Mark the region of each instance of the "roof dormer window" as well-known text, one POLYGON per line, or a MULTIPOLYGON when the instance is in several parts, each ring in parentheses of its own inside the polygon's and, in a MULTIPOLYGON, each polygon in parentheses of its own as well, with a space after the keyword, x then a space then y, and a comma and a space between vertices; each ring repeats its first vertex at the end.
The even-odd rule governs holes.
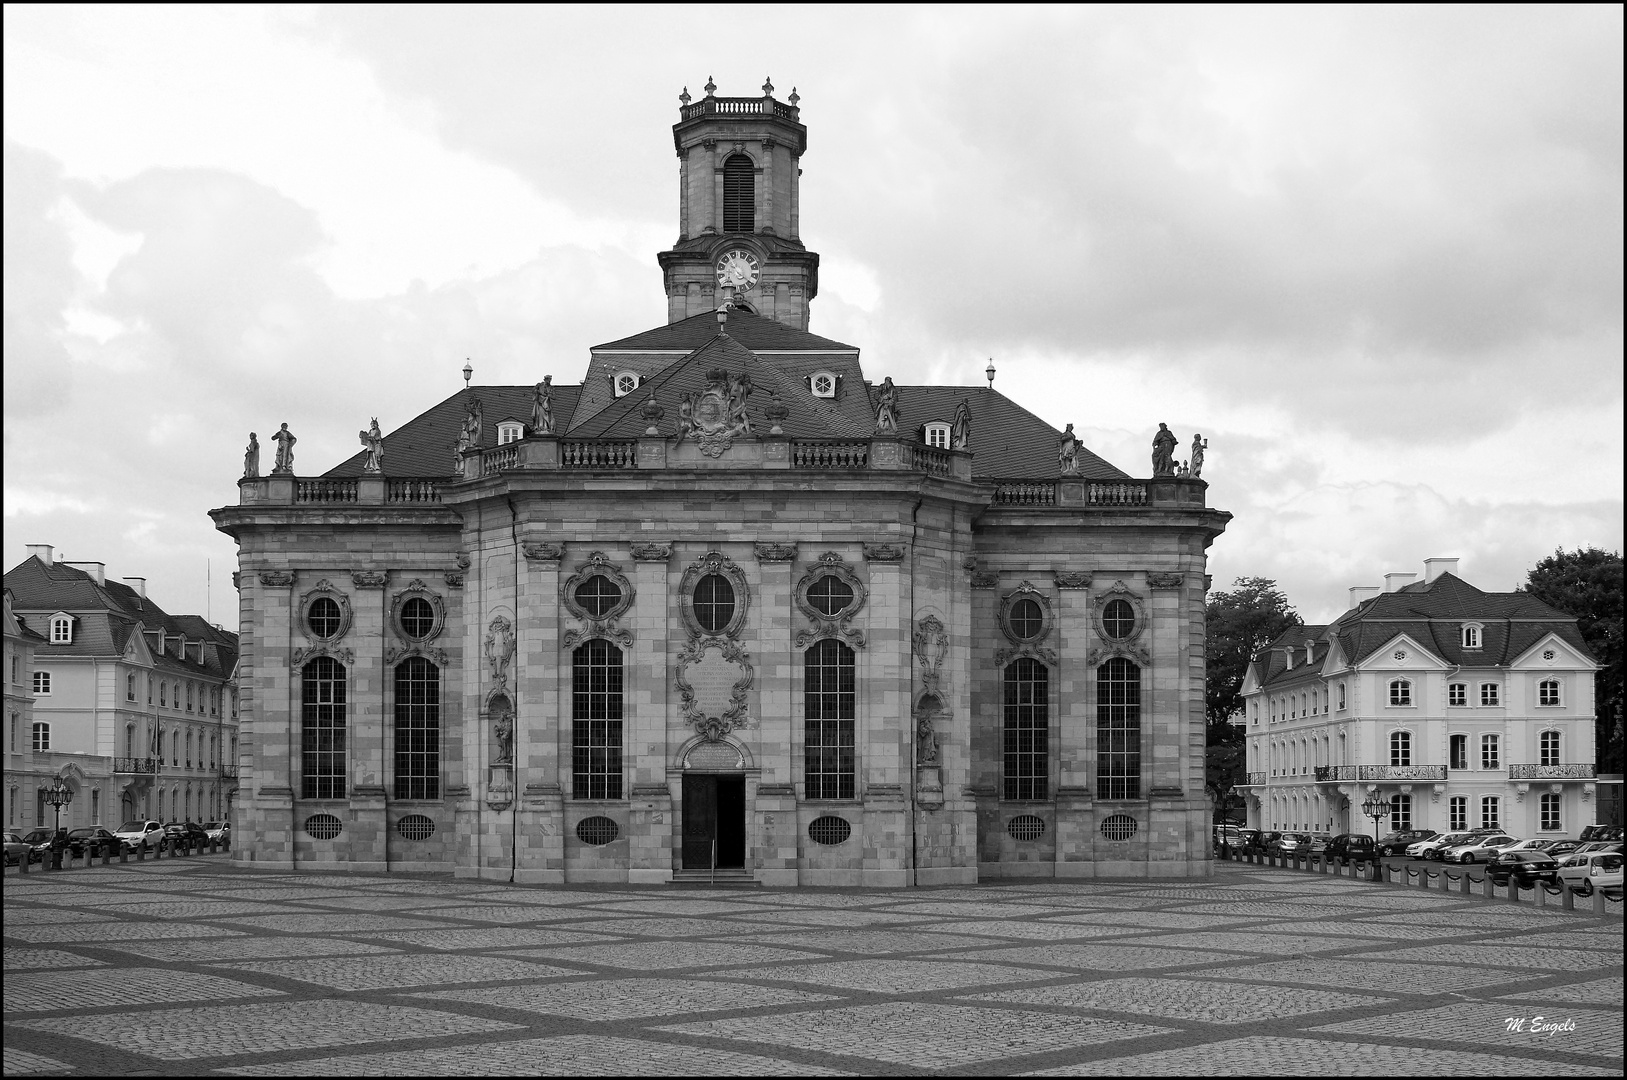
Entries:
POLYGON ((1461 646, 1466 649, 1482 649, 1482 625, 1477 623, 1467 623, 1461 627, 1461 646))
POLYGON ((498 424, 498 445, 521 440, 523 437, 523 425, 517 421, 505 421, 498 424))
POLYGON ((54 615, 50 621, 50 644, 72 644, 72 617, 65 615, 54 615))
POLYGON ((811 392, 814 397, 830 399, 835 398, 838 385, 838 377, 829 371, 818 371, 809 376, 808 383, 811 392))
POLYGON ((949 445, 950 424, 942 422, 932 422, 924 425, 923 436, 923 442, 932 447, 947 449, 949 445))
POLYGON ((628 370, 620 372, 613 376, 612 382, 614 394, 618 398, 631 393, 637 389, 641 382, 641 378, 636 372, 628 370))

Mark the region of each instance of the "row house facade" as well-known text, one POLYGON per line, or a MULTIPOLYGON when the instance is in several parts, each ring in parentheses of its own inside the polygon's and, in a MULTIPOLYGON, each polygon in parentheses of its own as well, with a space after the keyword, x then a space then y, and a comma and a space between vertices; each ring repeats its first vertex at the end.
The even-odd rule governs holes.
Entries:
POLYGON ((1457 559, 1429 559, 1424 574, 1389 574, 1385 586, 1352 589, 1352 607, 1331 625, 1297 627, 1284 632, 1253 660, 1243 687, 1248 769, 1244 792, 1251 827, 1290 831, 1366 831, 1374 826, 1360 808, 1374 792, 1390 807, 1379 831, 1419 827, 1445 831, 1484 827, 1502 829, 1521 838, 1572 836, 1595 819, 1594 661, 1573 619, 1523 592, 1485 593, 1456 576, 1457 559))
POLYGON ((76 794, 61 812, 62 826, 115 825, 135 817, 194 821, 230 819, 237 788, 237 636, 193 615, 171 616, 147 596, 144 578, 108 579, 102 562, 58 562, 51 545, 33 545, 28 558, 4 576, 14 616, 36 636, 27 687, 31 718, 13 726, 7 746, 6 798, 9 827, 29 828, 53 823, 57 818, 40 800, 39 792, 61 778, 76 794))

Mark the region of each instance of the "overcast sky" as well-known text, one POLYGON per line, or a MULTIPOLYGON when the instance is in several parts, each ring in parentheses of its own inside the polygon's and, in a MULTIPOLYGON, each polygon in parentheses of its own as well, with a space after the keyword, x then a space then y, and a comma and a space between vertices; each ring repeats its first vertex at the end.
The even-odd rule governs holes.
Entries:
POLYGON ((978 385, 992 356, 997 387, 1133 475, 1146 476, 1156 426, 1208 437, 1209 502, 1236 515, 1209 553, 1217 589, 1243 574, 1276 578, 1309 622, 1343 611, 1347 588, 1448 555, 1477 586, 1508 590, 1555 547, 1623 546, 1622 8, 1054 9, 608 8, 4 7, 4 565, 16 566, 32 542, 148 580, 159 604, 236 627, 235 546, 205 514, 235 499, 246 435, 291 424, 300 474, 320 473, 359 449, 355 433, 377 414, 386 433, 459 388, 466 356, 479 383, 579 382, 590 347, 666 321, 657 253, 677 238, 676 95, 716 77, 720 96, 799 93, 810 146, 802 161, 802 239, 822 257, 811 330, 859 346, 869 378, 978 385))

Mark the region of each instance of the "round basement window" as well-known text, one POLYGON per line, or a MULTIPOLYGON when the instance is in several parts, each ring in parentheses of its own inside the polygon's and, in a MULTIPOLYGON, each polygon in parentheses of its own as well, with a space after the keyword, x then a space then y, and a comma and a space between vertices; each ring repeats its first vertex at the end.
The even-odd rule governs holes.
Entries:
POLYGON ((429 817, 418 814, 412 814, 404 817, 397 823, 397 832, 404 839, 410 841, 422 841, 427 839, 435 832, 435 824, 429 817))
POLYGON ((320 813, 309 816, 304 823, 304 831, 314 839, 323 840, 330 840, 339 836, 342 831, 342 821, 332 814, 320 813))
POLYGON ((1026 814, 1014 817, 1008 823, 1007 829, 1008 833, 1013 839, 1023 842, 1038 840, 1045 833, 1045 821, 1038 816, 1026 814))
POLYGON ((1127 840, 1137 832, 1137 822, 1133 817, 1123 814, 1113 814, 1104 819, 1100 826, 1100 830, 1105 839, 1112 841, 1122 841, 1127 840))
POLYGON ((575 830, 578 837, 583 843, 593 846, 603 846, 616 840, 619 834, 619 828, 615 820, 602 816, 596 816, 583 819, 578 823, 575 830))
POLYGON ((829 846, 840 844, 848 840, 851 834, 851 825, 844 819, 830 814, 816 819, 809 825, 808 834, 810 839, 819 844, 829 846))

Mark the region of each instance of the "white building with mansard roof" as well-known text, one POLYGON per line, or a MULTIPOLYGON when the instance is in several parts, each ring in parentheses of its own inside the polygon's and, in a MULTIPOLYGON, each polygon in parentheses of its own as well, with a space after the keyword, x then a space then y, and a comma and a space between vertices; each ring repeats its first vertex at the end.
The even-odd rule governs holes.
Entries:
POLYGON ((1284 632, 1253 660, 1242 687, 1247 744, 1247 783, 1242 787, 1252 828, 1291 831, 1368 831, 1373 825, 1361 808, 1374 793, 1390 807, 1379 830, 1500 828, 1520 838, 1573 836, 1595 819, 1594 672, 1598 667, 1577 630, 1577 621, 1523 592, 1485 593, 1456 576, 1457 559, 1429 559, 1422 580, 1412 573, 1387 574, 1384 586, 1351 589, 1351 609, 1327 626, 1299 626, 1284 632))
POLYGON ((238 503, 212 515, 239 544, 245 728, 238 861, 271 867, 431 870, 522 881, 668 881, 712 873, 771 884, 899 885, 977 881, 979 875, 1200 877, 1210 872, 1203 749, 1205 551, 1231 516, 1206 506, 1206 484, 1161 445, 1156 475, 1132 477, 989 386, 897 386, 852 346, 809 331, 819 260, 802 242, 798 194, 807 139, 796 97, 705 98, 684 102, 673 135, 681 166, 677 242, 661 255, 670 321, 590 348, 580 384, 467 385, 348 461, 312 475, 281 454, 264 476, 251 456, 238 503))

